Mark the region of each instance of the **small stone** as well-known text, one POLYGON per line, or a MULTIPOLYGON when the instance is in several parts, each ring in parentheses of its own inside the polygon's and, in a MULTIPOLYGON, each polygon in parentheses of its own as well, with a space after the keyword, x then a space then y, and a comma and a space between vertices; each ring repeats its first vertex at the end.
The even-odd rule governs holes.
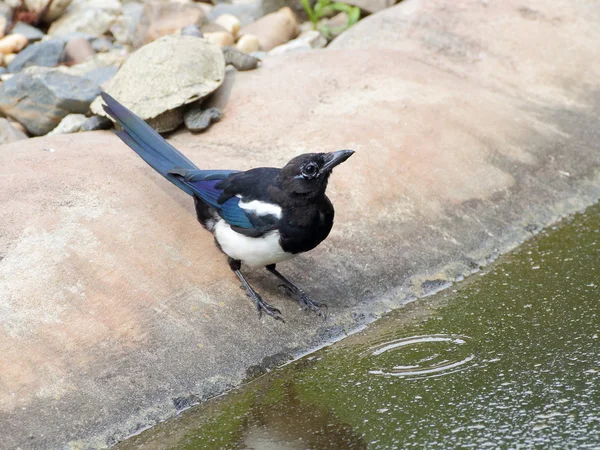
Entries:
POLYGON ((210 32, 208 33, 204 33, 204 39, 208 41, 221 47, 225 47, 232 46, 235 42, 233 37, 230 33, 226 32, 210 32))
POLYGON ((278 55, 286 53, 311 50, 325 47, 327 43, 327 39, 321 35, 318 31, 313 30, 305 33, 297 38, 285 44, 273 48, 269 53, 269 55, 278 55))
POLYGON ((115 46, 109 39, 102 37, 93 40, 91 44, 94 51, 100 53, 104 53, 108 52, 114 48, 115 48, 115 46))
POLYGON ((17 55, 13 53, 8 53, 10 54, 4 54, 4 63, 5 65, 9 65, 12 61, 13 62, 17 55))
POLYGON ((196 25, 188 25, 181 30, 181 35, 188 36, 192 36, 202 38, 203 34, 200 30, 200 28, 196 25))
POLYGON ((81 114, 70 114, 65 116, 55 128, 46 135, 66 134, 78 132, 87 119, 85 115, 81 114))
POLYGON ((97 115, 95 115, 86 119, 81 126, 80 130, 81 132, 88 131, 101 130, 110 129, 113 125, 112 121, 106 117, 97 115))
POLYGON ((94 57, 95 56, 95 52, 92 46, 88 40, 82 37, 76 37, 68 40, 68 41, 64 48, 64 61, 72 65, 82 63, 94 57))
POLYGON ((1 15, 0 16, 0 38, 4 36, 5 36, 7 28, 8 28, 8 20, 5 16, 1 15))
POLYGON ((136 2, 129 2, 122 5, 122 13, 110 27, 110 31, 117 42, 123 45, 132 46, 137 38, 137 27, 141 20, 144 9, 144 5, 136 2))
POLYGON ((11 122, 5 118, 0 118, 0 145, 1 145, 20 140, 27 139, 28 137, 25 133, 15 128, 11 122))
POLYGON ((239 71, 254 70, 258 65, 260 59, 251 55, 247 54, 236 49, 231 47, 224 47, 223 50, 223 54, 225 59, 225 63, 233 66, 239 71))
POLYGON ((88 112, 90 104, 100 93, 99 87, 95 84, 84 78, 73 76, 56 69, 51 69, 44 67, 30 67, 6 80, 0 86, 0 112, 15 119, 25 127, 29 133, 35 136, 43 135, 55 128, 64 117, 70 113, 77 113, 84 114, 88 112))
POLYGON ((294 38, 298 35, 298 24, 296 16, 289 7, 283 7, 279 11, 267 15, 259 19, 255 22, 242 28, 240 35, 252 34, 258 38, 262 50, 269 51, 275 47, 283 44, 294 38))
POLYGON ((11 34, 0 39, 0 53, 3 53, 5 55, 12 53, 17 53, 23 49, 28 44, 28 40, 24 35, 18 34, 11 34))
POLYGON ((184 112, 184 122, 186 127, 193 132, 202 132, 208 129, 212 123, 219 121, 222 117, 221 111, 217 108, 213 107, 203 110, 201 104, 193 104, 184 112))
MULTIPOLYGON (((72 2, 72 0, 53 0, 50 4, 49 8, 45 12, 40 18, 44 23, 50 23, 59 18, 63 14, 66 9, 72 2)), ((24 0, 25 5, 28 11, 37 12, 41 12, 45 10, 48 4, 48 0, 24 0)))
POLYGON ((239 32, 241 28, 241 24, 239 19, 235 16, 231 14, 224 14, 216 18, 215 23, 221 26, 235 38, 239 32))
POLYGON ((120 10, 109 7, 102 7, 95 4, 88 5, 86 2, 79 2, 78 7, 70 9, 49 27, 48 34, 52 36, 65 36, 77 32, 81 32, 96 36, 101 36, 107 33, 120 14, 120 10))
POLYGON ((29 43, 38 41, 42 39, 45 35, 42 31, 35 27, 20 21, 11 29, 11 34, 19 34, 24 36, 28 39, 29 43))
POLYGON ((106 66, 102 67, 98 67, 90 70, 80 75, 83 77, 102 87, 112 79, 117 73, 119 69, 119 66, 106 66))
POLYGON ((246 34, 240 38, 236 44, 236 48, 241 51, 247 53, 251 53, 259 50, 260 46, 259 41, 257 37, 251 34, 246 34))
POLYGON ((14 73, 18 72, 27 67, 35 66, 54 67, 58 65, 62 61, 64 46, 64 41, 57 39, 50 39, 50 40, 38 42, 30 45, 21 52, 11 61, 6 64, 9 72, 14 73))
POLYGON ((201 24, 205 17, 202 9, 193 3, 166 2, 159 0, 149 0, 145 5, 138 29, 138 34, 134 43, 136 47, 149 43, 163 36, 172 34, 180 30, 188 25, 197 25, 201 24))

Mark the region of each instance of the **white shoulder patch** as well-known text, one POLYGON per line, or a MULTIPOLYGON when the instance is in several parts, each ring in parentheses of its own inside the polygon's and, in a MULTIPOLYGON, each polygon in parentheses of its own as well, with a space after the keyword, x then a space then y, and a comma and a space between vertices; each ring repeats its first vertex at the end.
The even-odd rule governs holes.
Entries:
POLYGON ((282 210, 280 206, 275 204, 265 202, 257 200, 253 200, 248 202, 244 202, 241 197, 242 196, 237 195, 240 200, 238 206, 246 211, 251 212, 255 214, 260 216, 269 215, 275 216, 277 218, 281 218, 282 210))

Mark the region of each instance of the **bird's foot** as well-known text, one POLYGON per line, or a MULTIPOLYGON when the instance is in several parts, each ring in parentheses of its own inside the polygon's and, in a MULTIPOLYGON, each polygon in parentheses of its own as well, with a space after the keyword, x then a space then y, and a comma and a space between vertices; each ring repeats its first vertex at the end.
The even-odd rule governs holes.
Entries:
POLYGON ((327 316, 326 311, 327 305, 319 302, 313 299, 309 296, 301 289, 297 287, 293 286, 293 287, 286 284, 281 284, 280 287, 284 289, 287 295, 294 299, 300 304, 303 309, 312 311, 326 320, 327 316))
POLYGON ((255 305, 257 309, 259 318, 263 317, 262 316, 263 312, 277 320, 281 321, 285 324, 285 321, 279 309, 272 306, 264 301, 259 294, 254 291, 250 291, 246 289, 243 285, 242 288, 246 291, 246 295, 252 300, 255 305))

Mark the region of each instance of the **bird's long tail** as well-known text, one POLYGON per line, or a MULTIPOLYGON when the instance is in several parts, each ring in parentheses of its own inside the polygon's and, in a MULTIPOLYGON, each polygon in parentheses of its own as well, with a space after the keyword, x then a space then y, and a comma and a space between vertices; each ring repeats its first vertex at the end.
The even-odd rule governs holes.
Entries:
POLYGON ((130 147, 145 161, 161 175, 187 193, 193 195, 192 191, 189 186, 183 183, 180 177, 173 176, 170 172, 177 169, 197 170, 197 166, 171 145, 143 120, 106 93, 102 93, 101 96, 105 103, 103 107, 106 113, 112 117, 123 129, 117 132, 117 136, 130 147))

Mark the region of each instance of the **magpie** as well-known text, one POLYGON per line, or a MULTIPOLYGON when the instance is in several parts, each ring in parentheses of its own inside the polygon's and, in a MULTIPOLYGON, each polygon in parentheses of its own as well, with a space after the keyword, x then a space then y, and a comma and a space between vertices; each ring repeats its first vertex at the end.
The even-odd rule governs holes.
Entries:
POLYGON ((308 153, 295 157, 282 168, 262 167, 246 171, 226 170, 201 170, 140 118, 106 93, 102 93, 103 109, 122 127, 116 134, 146 162, 169 181, 193 197, 198 221, 204 228, 213 233, 217 247, 228 257, 229 266, 241 282, 244 289, 257 308, 259 317, 264 313, 278 320, 284 321, 280 310, 266 303, 250 284, 241 272, 242 263, 255 268, 263 266, 279 279, 284 290, 304 308, 311 310, 325 318, 324 305, 311 298, 276 269, 276 264, 313 249, 327 237, 333 227, 334 209, 325 192, 332 169, 349 158, 355 151, 341 150, 329 153, 308 153))

